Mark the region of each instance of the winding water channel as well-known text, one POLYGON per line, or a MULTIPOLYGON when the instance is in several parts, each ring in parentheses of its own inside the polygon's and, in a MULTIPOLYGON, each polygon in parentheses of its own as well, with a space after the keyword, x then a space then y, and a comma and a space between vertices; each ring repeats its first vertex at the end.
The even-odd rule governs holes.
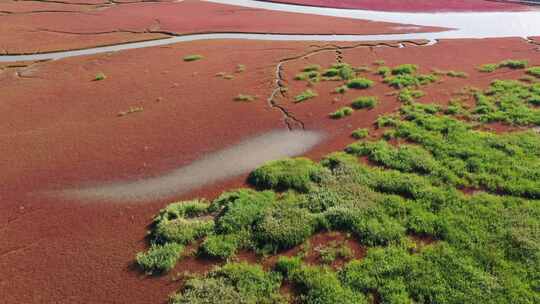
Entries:
POLYGON ((370 35, 309 35, 226 33, 197 34, 183 35, 157 40, 121 44, 110 46, 90 48, 79 50, 22 55, 0 55, 0 62, 54 60, 71 57, 166 45, 199 40, 218 39, 239 39, 285 41, 356 41, 410 40, 423 39, 434 41, 438 39, 522 37, 540 36, 540 10, 535 10, 519 12, 478 12, 440 13, 415 13, 387 12, 363 10, 325 8, 273 3, 250 0, 205 0, 210 2, 235 5, 244 7, 265 9, 277 11, 300 13, 377 21, 398 23, 410 25, 444 27, 452 30, 437 32, 398 34, 370 35))

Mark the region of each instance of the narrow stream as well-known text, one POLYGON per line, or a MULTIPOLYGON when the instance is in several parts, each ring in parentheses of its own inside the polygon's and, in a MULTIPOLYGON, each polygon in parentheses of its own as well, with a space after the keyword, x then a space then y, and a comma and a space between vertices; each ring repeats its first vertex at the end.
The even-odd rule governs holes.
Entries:
POLYGON ((406 40, 425 39, 433 41, 439 39, 521 37, 540 36, 540 10, 536 10, 520 12, 478 12, 440 13, 404 13, 343 9, 322 8, 254 1, 255 0, 205 0, 210 2, 279 11, 320 15, 406 24, 410 25, 443 27, 453 29, 448 31, 423 33, 373 35, 309 35, 226 33, 197 34, 183 35, 170 38, 149 41, 128 43, 103 47, 99 47, 70 51, 43 53, 27 55, 0 55, 0 62, 52 60, 70 57, 96 54, 172 44, 199 40, 218 39, 237 39, 287 41, 352 41, 359 42, 363 41, 406 40))

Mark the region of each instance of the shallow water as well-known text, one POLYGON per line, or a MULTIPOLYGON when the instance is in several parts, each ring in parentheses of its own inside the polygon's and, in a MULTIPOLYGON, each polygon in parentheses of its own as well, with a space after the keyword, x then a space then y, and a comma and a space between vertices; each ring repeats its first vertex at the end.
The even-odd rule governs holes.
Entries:
POLYGON ((219 39, 239 39, 285 41, 368 41, 425 39, 433 41, 438 39, 519 37, 540 36, 540 10, 517 12, 505 12, 411 13, 389 12, 311 7, 245 0, 206 0, 211 2, 288 12, 302 13, 359 19, 407 24, 418 26, 432 26, 449 28, 453 30, 438 32, 402 34, 372 35, 303 35, 269 34, 220 33, 212 34, 197 34, 180 36, 158 40, 129 43, 111 46, 91 48, 82 50, 45 53, 29 55, 0 55, 0 62, 53 60, 70 57, 96 54, 148 47, 165 45, 198 40, 219 39))
MULTIPOLYGON (((363 10, 325 8, 282 4, 249 0, 206 0, 210 2, 225 4, 231 4, 245 7, 267 9, 286 12, 305 13, 318 15, 339 17, 406 24, 451 28, 457 30, 438 33, 430 33, 429 37, 437 39, 442 38, 480 38, 503 37, 523 37, 540 35, 540 10, 536 10, 517 12, 437 12, 422 13, 400 12, 390 12, 363 10)), ((413 34, 424 38, 425 34, 413 34)))
POLYGON ((284 130, 271 132, 245 140, 231 147, 209 154, 190 164, 174 170, 160 176, 136 180, 130 180, 80 187, 59 191, 48 192, 49 195, 60 196, 70 199, 75 199, 89 201, 127 201, 134 202, 172 198, 204 185, 222 180, 248 172, 268 161, 290 156, 301 155, 309 150, 322 140, 323 136, 319 133, 308 131, 288 131, 284 130))

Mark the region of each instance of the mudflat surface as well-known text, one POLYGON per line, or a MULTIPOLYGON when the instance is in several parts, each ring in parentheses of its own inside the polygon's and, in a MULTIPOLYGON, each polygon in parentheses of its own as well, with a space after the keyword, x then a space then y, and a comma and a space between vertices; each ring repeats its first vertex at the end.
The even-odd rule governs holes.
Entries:
MULTIPOLYGON (((432 46, 421 46, 422 42, 406 43, 399 49, 397 43, 337 43, 343 49, 319 43, 240 41, 203 41, 101 55, 82 57, 4 68, 0 73, 0 136, 1 172, 0 237, 3 241, 0 250, 0 290, 4 303, 165 303, 168 294, 180 286, 171 280, 177 272, 206 270, 212 265, 190 258, 179 264, 171 274, 160 278, 145 277, 132 266, 135 253, 146 248, 145 231, 154 214, 170 200, 115 203, 103 201, 92 202, 64 199, 49 195, 47 191, 122 179, 137 179, 160 175, 192 162, 207 153, 233 145, 245 138, 273 130, 286 128, 281 112, 268 106, 266 99, 274 88, 276 65, 283 58, 298 58, 283 64, 282 81, 289 89, 287 95, 276 100, 303 122, 307 130, 326 133, 326 140, 307 154, 314 159, 354 141, 349 132, 360 127, 368 128, 375 134, 381 133, 371 125, 378 115, 395 111, 400 105, 395 96, 385 95, 395 91, 379 81, 380 77, 368 71, 364 76, 377 82, 373 88, 363 91, 351 90, 343 96, 330 93, 339 84, 330 81, 317 84, 311 88, 319 93, 318 97, 300 104, 292 104, 292 97, 307 88, 306 83, 292 79, 307 64, 319 64, 326 67, 340 59, 355 66, 367 66, 374 70, 375 60, 384 60, 390 66, 406 63, 419 64, 423 73, 434 69, 462 71, 470 74, 466 79, 443 77, 444 81, 421 88, 428 94, 419 101, 445 103, 466 85, 483 88, 496 78, 516 79, 524 75, 522 70, 501 69, 489 74, 481 74, 476 69, 477 65, 509 59, 529 59, 532 65, 540 65, 539 46, 517 39, 444 40, 432 46), (330 120, 327 115, 361 95, 378 95, 381 101, 374 110, 358 110, 349 118, 330 120), (232 100, 240 93, 259 97, 251 103, 240 103, 232 100), (181 59, 187 54, 202 54, 203 60, 187 63, 181 59), (117 116, 133 107, 142 107, 143 111, 117 116), (101 72, 108 76, 104 81, 93 81, 96 74, 101 72), (238 63, 246 66, 245 72, 235 73, 238 63), (216 76, 220 71, 235 78, 231 79, 216 76), (464 52, 469 56, 455 56, 464 52)), ((184 199, 201 196, 211 199, 222 191, 244 185, 245 174, 189 192, 174 199, 184 199)))
POLYGON ((360 20, 299 14, 247 8, 229 5, 224 5, 195 0, 187 0, 179 2, 139 2, 110 5, 76 5, 41 2, 33 5, 10 2, 0 4, 0 11, 5 11, 0 16, 0 54, 16 54, 78 49, 129 42, 169 37, 176 35, 203 33, 222 33, 226 32, 245 33, 317 34, 392 34, 443 30, 439 28, 408 26, 398 24, 360 20))
POLYGON ((312 6, 336 8, 388 11, 417 12, 464 12, 473 11, 477 12, 488 11, 519 11, 529 9, 528 5, 519 4, 515 2, 480 0, 446 0, 442 1, 424 0, 385 0, 381 1, 377 0, 259 0, 262 1, 291 4, 312 6))

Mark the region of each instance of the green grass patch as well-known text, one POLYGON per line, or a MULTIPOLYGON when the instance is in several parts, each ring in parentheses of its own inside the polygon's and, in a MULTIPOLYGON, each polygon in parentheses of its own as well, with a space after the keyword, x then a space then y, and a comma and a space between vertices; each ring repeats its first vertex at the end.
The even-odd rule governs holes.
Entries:
POLYGON ((505 60, 499 63, 499 67, 504 67, 512 69, 523 69, 527 67, 528 65, 528 61, 526 60, 505 60))
POLYGON ((528 69, 527 69, 526 73, 535 77, 540 78, 540 67, 532 67, 528 69))
POLYGON ((410 75, 415 74, 418 68, 418 66, 413 64, 404 64, 402 65, 397 66, 393 68, 392 67, 391 74, 394 75, 410 75))
POLYGON ((371 87, 375 84, 374 83, 372 80, 365 78, 355 78, 353 79, 352 79, 346 83, 347 87, 351 89, 366 89, 371 87))
POLYGON ((313 187, 314 183, 320 182, 325 174, 325 169, 308 159, 299 157, 268 162, 268 163, 258 168, 251 173, 248 179, 251 184, 259 188, 281 190, 293 189, 302 192, 308 191, 313 187))
POLYGON ((369 134, 369 130, 364 128, 359 128, 352 132, 351 136, 356 139, 361 139, 366 138, 369 134))
POLYGON ((333 119, 337 119, 344 118, 344 117, 352 115, 354 111, 352 108, 348 107, 342 107, 340 108, 334 112, 330 113, 329 116, 333 119))
POLYGON ((252 265, 245 263, 229 263, 210 271, 206 276, 190 278, 186 281, 181 291, 171 296, 169 304, 198 304, 209 303, 232 304, 242 303, 265 304, 285 304, 285 299, 279 293, 282 277, 277 273, 264 271, 260 265, 252 265))
POLYGON ((424 96, 425 94, 423 91, 419 90, 413 90, 406 88, 401 90, 400 90, 397 96, 397 98, 400 102, 405 103, 411 103, 415 101, 415 100, 424 96))
POLYGON ((480 72, 484 72, 487 73, 493 72, 498 69, 504 67, 512 69, 523 69, 527 67, 528 65, 528 61, 526 60, 514 60, 508 59, 510 60, 505 60, 495 64, 494 63, 486 64, 482 65, 478 68, 480 72))
POLYGON ((238 249, 240 241, 237 235, 231 234, 219 235, 210 235, 205 239, 201 245, 200 249, 200 253, 204 256, 212 258, 227 259, 235 255, 238 249))
POLYGON ((377 74, 382 76, 385 77, 390 76, 392 73, 392 71, 390 67, 384 66, 382 66, 378 68, 376 72, 377 74))
POLYGON ((100 72, 96 74, 93 80, 96 81, 101 81, 106 79, 108 77, 102 72, 100 72))
POLYGON ((378 103, 378 98, 374 96, 363 96, 355 99, 351 104, 354 109, 373 109, 378 103))
POLYGON ((483 64, 478 68, 480 72, 489 73, 493 72, 498 69, 498 64, 483 64))
POLYGON ((194 54, 190 55, 188 55, 183 57, 183 61, 187 62, 191 62, 200 60, 204 58, 202 55, 194 54))
POLYGON ((335 93, 341 94, 345 94, 348 90, 348 87, 345 85, 341 85, 343 86, 340 86, 335 89, 335 93))
POLYGON ((136 255, 136 261, 139 267, 147 273, 150 274, 159 274, 170 271, 172 269, 173 269, 180 257, 184 249, 184 246, 174 243, 168 243, 163 245, 152 245, 147 252, 141 252, 136 255))
POLYGON ((297 95, 294 99, 294 103, 300 103, 318 96, 318 94, 314 91, 310 89, 308 89, 297 95))
POLYGON ((427 85, 434 82, 438 80, 437 76, 433 74, 424 74, 418 75, 408 74, 400 74, 393 76, 389 76, 384 79, 384 82, 394 88, 399 89, 411 87, 418 87, 423 85, 427 85))
POLYGON ((540 95, 540 83, 529 84, 513 80, 494 80, 486 90, 474 93, 475 105, 471 112, 476 120, 483 122, 502 122, 507 124, 520 125, 540 125, 540 110, 530 107, 529 101, 537 99, 540 95))

